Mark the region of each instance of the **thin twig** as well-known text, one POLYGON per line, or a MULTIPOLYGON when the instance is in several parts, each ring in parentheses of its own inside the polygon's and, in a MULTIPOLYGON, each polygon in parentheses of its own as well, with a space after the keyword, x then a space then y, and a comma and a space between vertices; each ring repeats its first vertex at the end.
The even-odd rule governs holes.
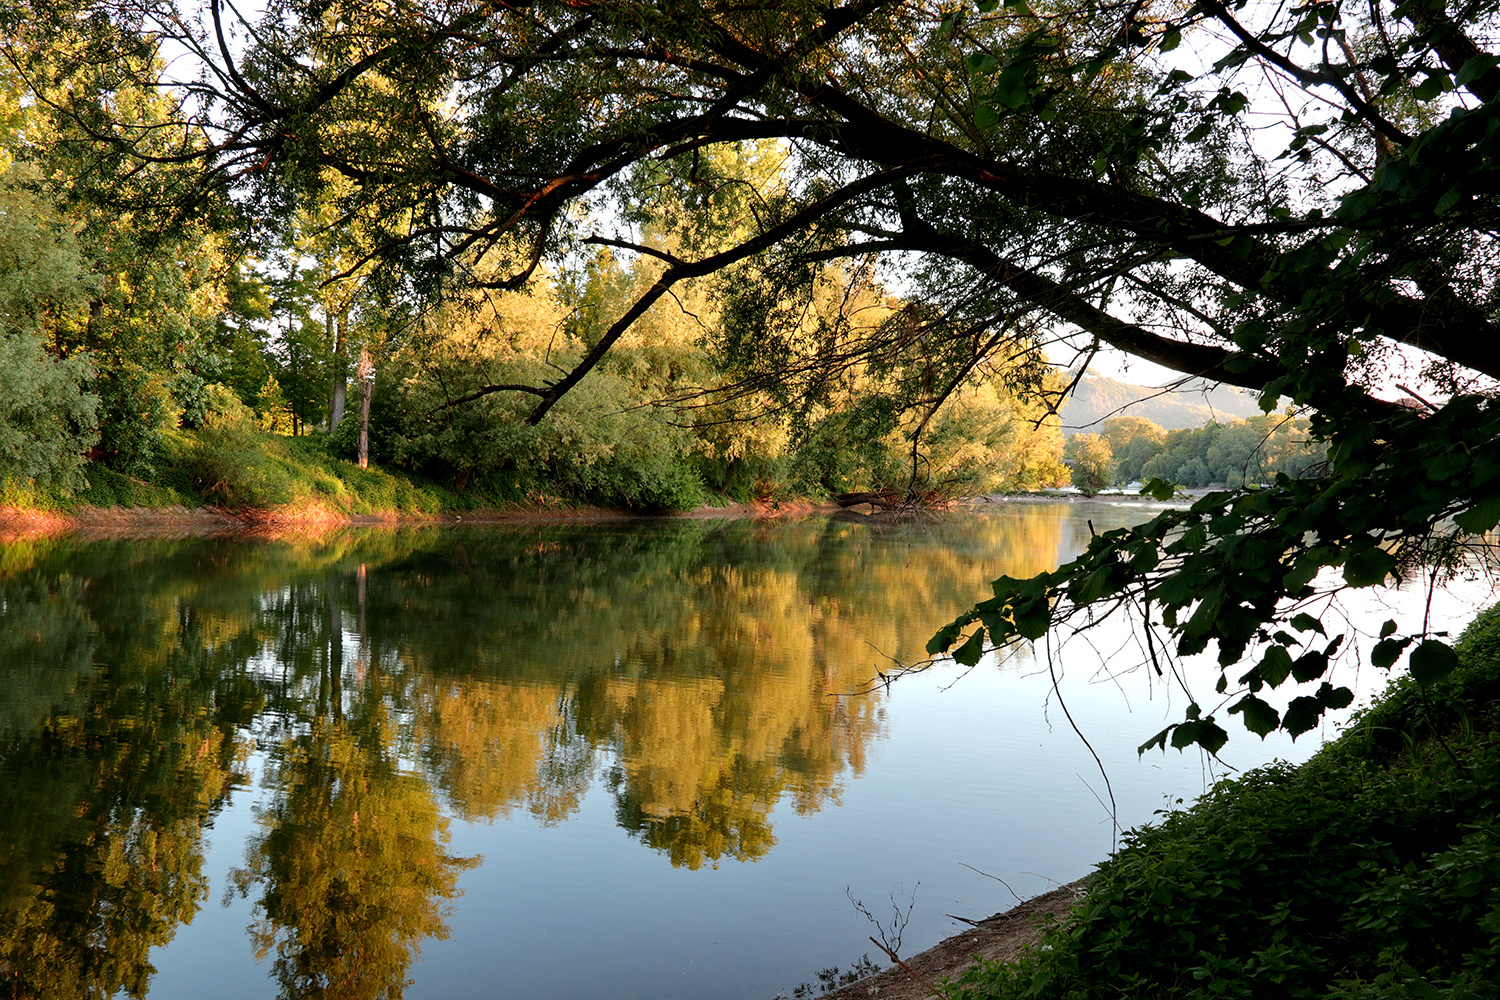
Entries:
POLYGON ((1027 902, 1019 896, 1008 882, 1001 878, 992 874, 985 872, 965 863, 960 862, 960 865, 984 877, 990 878, 999 882, 1004 886, 1019 903, 1027 902))
POLYGON ((929 991, 932 996, 944 1000, 944 995, 940 990, 910 967, 906 962, 898 957, 896 953, 887 948, 872 936, 867 938, 885 953, 919 984, 929 991))

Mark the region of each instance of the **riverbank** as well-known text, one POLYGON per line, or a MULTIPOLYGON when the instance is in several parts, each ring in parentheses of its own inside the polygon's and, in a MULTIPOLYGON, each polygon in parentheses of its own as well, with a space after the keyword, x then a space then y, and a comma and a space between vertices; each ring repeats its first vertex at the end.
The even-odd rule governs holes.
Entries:
POLYGON ((1125 834, 1122 849, 1091 876, 1081 896, 1056 891, 956 935, 906 964, 830 994, 840 1000, 907 1000, 934 995, 927 983, 942 986, 950 1000, 1080 997, 1186 998, 1282 996, 1382 1000, 1420 996, 1456 1000, 1492 995, 1500 976, 1500 657, 1499 605, 1477 616, 1454 645, 1460 662, 1451 674, 1420 685, 1406 674, 1304 766, 1274 765, 1219 784, 1195 805, 1125 834), (1060 920, 1044 930, 1038 922, 1050 913, 1060 920))
MULTIPOLYGON (((64 510, 0 505, 0 533, 38 535, 68 532, 101 533, 153 533, 163 531, 209 534, 278 531, 318 532, 356 526, 410 526, 415 525, 553 522, 593 522, 634 519, 642 515, 622 510, 591 506, 525 505, 435 513, 395 510, 356 513, 315 505, 262 508, 232 508, 208 505, 192 506, 179 504, 164 506, 102 506, 80 505, 64 510)), ((693 511, 663 516, 690 518, 760 518, 797 516, 837 510, 834 505, 805 502, 790 504, 737 504, 701 507, 693 511)))
MULTIPOLYGON (((650 515, 614 508, 569 504, 557 500, 452 510, 388 509, 348 509, 317 502, 262 507, 175 503, 157 505, 126 503, 105 506, 83 502, 32 504, 0 504, 0 532, 29 535, 79 531, 90 533, 139 532, 235 533, 285 530, 318 532, 353 526, 471 523, 590 522, 658 517, 703 519, 720 518, 779 518, 842 513, 854 517, 893 520, 912 515, 913 511, 884 511, 867 507, 841 508, 831 502, 804 498, 786 501, 729 502, 702 505, 690 511, 650 515)), ((1082 502, 1087 499, 1076 493, 1040 492, 967 498, 916 513, 939 515, 952 510, 985 510, 1011 504, 1082 502)), ((1152 498, 1122 493, 1092 497, 1092 502, 1162 503, 1152 498)))
POLYGON ((1047 927, 1062 919, 1084 896, 1086 880, 1079 880, 1020 903, 1008 910, 994 915, 918 954, 867 978, 825 994, 826 1000, 921 1000, 932 995, 931 986, 958 978, 979 960, 992 962, 1011 961, 1020 957, 1026 949, 1040 944, 1047 927))

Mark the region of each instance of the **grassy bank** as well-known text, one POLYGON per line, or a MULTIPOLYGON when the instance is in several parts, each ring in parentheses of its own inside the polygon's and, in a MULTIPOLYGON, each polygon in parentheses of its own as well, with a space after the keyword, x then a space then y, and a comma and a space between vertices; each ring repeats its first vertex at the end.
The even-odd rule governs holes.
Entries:
POLYGON ((1499 606, 1476 618, 1458 644, 1462 666, 1446 679, 1423 688, 1405 677, 1340 737, 1301 768, 1271 767, 1221 785, 1192 808, 1130 833, 1123 849, 1096 872, 1084 903, 1020 961, 976 967, 947 992, 961 999, 1106 997, 1193 998, 1225 997, 1444 998, 1495 997, 1500 991, 1500 650, 1499 606))
POLYGON ((209 506, 252 511, 276 511, 291 508, 322 510, 345 515, 421 516, 559 501, 503 489, 500 483, 481 484, 464 492, 399 470, 365 469, 339 456, 324 435, 291 437, 261 433, 224 433, 179 430, 171 433, 149 471, 129 477, 95 462, 83 470, 88 484, 69 491, 10 482, 0 489, 0 506, 65 515, 87 508, 195 508, 209 506))

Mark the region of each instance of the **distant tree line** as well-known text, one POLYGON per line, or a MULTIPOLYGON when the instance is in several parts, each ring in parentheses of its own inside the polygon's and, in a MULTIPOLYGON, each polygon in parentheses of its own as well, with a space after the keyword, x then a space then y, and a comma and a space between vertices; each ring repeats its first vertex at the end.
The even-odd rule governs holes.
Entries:
POLYGON ((1071 435, 1065 446, 1065 457, 1071 463, 1072 483, 1088 495, 1106 488, 1159 479, 1185 487, 1220 485, 1231 488, 1272 482, 1279 473, 1298 479, 1313 473, 1326 462, 1326 444, 1312 439, 1307 419, 1277 412, 1240 420, 1209 423, 1200 428, 1168 431, 1148 419, 1128 415, 1105 420, 1099 432, 1071 435))

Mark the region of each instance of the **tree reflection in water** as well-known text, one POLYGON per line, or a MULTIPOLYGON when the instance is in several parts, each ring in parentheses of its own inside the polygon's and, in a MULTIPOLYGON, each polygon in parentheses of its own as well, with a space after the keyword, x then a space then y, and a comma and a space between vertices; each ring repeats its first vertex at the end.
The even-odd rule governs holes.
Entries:
POLYGON ((256 913, 248 935, 285 996, 399 997, 423 940, 441 938, 467 860, 447 853, 447 816, 492 821, 521 807, 546 824, 565 820, 600 781, 613 796, 619 826, 684 868, 762 858, 775 844, 770 814, 780 802, 807 814, 836 799, 885 727, 881 696, 852 696, 888 658, 920 659, 927 636, 999 575, 1027 576, 1055 564, 1068 512, 1038 505, 1007 516, 882 529, 821 519, 768 527, 750 522, 689 522, 475 531, 401 530, 348 532, 322 538, 10 542, 0 563, 0 805, 0 966, 24 996, 144 996, 153 972, 148 955, 195 915, 208 890, 202 870, 204 828, 232 794, 245 794, 252 746, 263 756, 261 818, 232 881, 256 913))

